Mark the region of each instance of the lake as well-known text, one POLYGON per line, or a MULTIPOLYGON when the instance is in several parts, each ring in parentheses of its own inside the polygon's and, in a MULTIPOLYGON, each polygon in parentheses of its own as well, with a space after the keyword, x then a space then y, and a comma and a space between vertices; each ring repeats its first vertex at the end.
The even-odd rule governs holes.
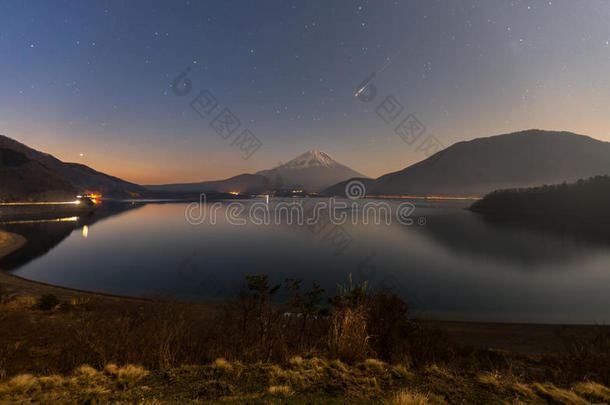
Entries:
MULTIPOLYGON (((564 323, 606 323, 610 321, 610 244, 606 240, 568 232, 494 222, 464 209, 465 205, 439 202, 413 202, 417 206, 409 214, 412 223, 392 220, 390 224, 349 220, 341 225, 323 216, 314 225, 283 222, 256 224, 248 217, 253 204, 273 206, 281 201, 291 205, 295 199, 277 200, 239 200, 247 212, 227 214, 234 208, 229 201, 200 205, 215 216, 215 224, 210 224, 211 214, 203 222, 185 218, 187 203, 106 203, 91 217, 54 221, 1 224, 0 228, 24 235, 29 241, 25 247, 0 261, 0 266, 23 278, 74 288, 130 296, 172 296, 180 299, 210 301, 223 300, 235 296, 244 286, 244 274, 264 272, 275 282, 281 282, 287 277, 302 279, 305 287, 318 282, 329 293, 336 293, 338 283, 346 283, 351 275, 355 282, 367 280, 371 288, 391 287, 407 301, 414 316, 452 320, 564 323), (235 224, 235 219, 244 219, 245 224, 235 224)), ((351 214, 362 212, 365 199, 358 201, 359 206, 341 210, 351 214)), ((301 203, 316 205, 317 199, 302 199, 301 203)), ((398 209, 400 201, 387 201, 392 209, 398 209)))

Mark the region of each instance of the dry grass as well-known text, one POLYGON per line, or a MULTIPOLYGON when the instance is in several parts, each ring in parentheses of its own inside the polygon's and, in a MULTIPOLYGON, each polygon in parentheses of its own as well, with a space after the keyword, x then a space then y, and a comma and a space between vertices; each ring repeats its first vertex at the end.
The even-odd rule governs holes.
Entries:
MULTIPOLYGON (((9 380, 8 384, 4 387, 4 391, 7 392, 13 391, 19 393, 26 393, 30 391, 36 387, 38 381, 33 375, 29 374, 25 374, 16 376, 9 380)), ((0 388, 0 392, 3 392, 2 388, 0 388)))
POLYGON ((301 366, 303 363, 303 358, 300 356, 295 356, 289 359, 289 364, 296 366, 301 366))
POLYGON ((221 372, 228 372, 226 373, 233 371, 233 365, 229 362, 223 358, 218 358, 212 363, 212 367, 221 372))
MULTIPOLYGON (((35 301, 11 309, 1 308, 0 327, 0 378, 38 372, 66 374, 85 363, 99 370, 109 364, 139 364, 147 370, 161 371, 187 364, 208 364, 217 359, 217 371, 227 370, 237 362, 252 364, 259 361, 280 364, 300 364, 306 358, 338 359, 349 365, 361 363, 361 367, 377 371, 381 365, 370 357, 392 364, 399 364, 408 370, 420 370, 433 364, 448 371, 454 369, 478 373, 493 370, 528 373, 530 360, 516 359, 476 352, 460 352, 438 333, 406 318, 406 310, 393 295, 377 293, 372 296, 346 297, 339 305, 332 307, 329 314, 309 319, 307 333, 303 335, 301 319, 285 315, 285 308, 268 306, 263 312, 252 310, 251 301, 215 306, 187 303, 117 300, 101 297, 74 299, 51 311, 35 310, 35 301), (265 320, 259 319, 262 312, 265 320)), ((562 385, 576 382, 563 380, 562 385)))
POLYGON ((501 385, 500 378, 499 374, 490 372, 484 372, 486 373, 482 373, 477 376, 477 380, 479 383, 498 389, 501 385))
POLYGON ((138 366, 129 365, 121 367, 109 363, 101 372, 88 365, 80 366, 69 375, 36 376, 29 374, 19 375, 0 383, 0 403, 38 403, 55 404, 112 403, 117 404, 140 403, 153 405, 170 404, 233 403, 267 404, 279 401, 283 404, 318 403, 384 404, 397 405, 444 405, 448 403, 479 403, 579 405, 607 402, 610 389, 594 382, 585 382, 574 385, 574 390, 568 390, 549 383, 498 382, 504 379, 490 373, 473 376, 451 373, 440 367, 429 367, 424 375, 411 374, 401 365, 392 365, 372 359, 353 366, 337 360, 329 361, 317 358, 294 359, 285 366, 263 363, 249 364, 233 363, 220 359, 203 366, 184 366, 159 373, 151 373, 138 366), (497 388, 504 385, 512 388, 507 391, 497 388), (396 377, 407 372, 408 377, 396 377))
MULTIPOLYGON (((116 374, 112 374, 116 379, 118 383, 121 387, 133 387, 147 376, 149 372, 141 367, 132 365, 128 365, 117 369, 116 374)), ((108 368, 105 369, 107 372, 108 368)))
POLYGON ((110 364, 104 371, 99 371, 87 365, 79 366, 70 376, 53 375, 37 377, 30 374, 22 374, 14 377, 4 383, 0 383, 0 403, 45 403, 49 404, 56 403, 74 404, 87 403, 102 403, 114 392, 129 390, 137 385, 148 375, 148 371, 144 370, 140 367, 129 365, 119 368, 110 364))
POLYGON ((376 372, 382 372, 386 369, 387 365, 387 364, 379 360, 375 359, 366 359, 365 361, 359 364, 359 366, 369 371, 376 372))
POLYGON ((270 386, 268 391, 270 392, 268 393, 274 396, 289 396, 293 394, 294 393, 290 387, 291 386, 285 385, 278 385, 274 386, 270 386))
POLYGON ((603 385, 593 382, 585 382, 576 384, 573 388, 575 392, 588 399, 592 401, 599 401, 610 402, 610 389, 609 389, 603 385))
POLYGON ((520 383, 521 382, 516 382, 512 384, 512 390, 520 396, 525 398, 528 399, 533 399, 537 398, 537 397, 534 391, 531 387, 526 384, 520 383))
POLYGON ((397 393, 393 396, 390 405, 431 405, 427 397, 429 396, 418 393, 414 393, 402 390, 397 393))
POLYGON ((557 387, 550 383, 534 383, 532 385, 537 394, 544 399, 558 404, 567 405, 588 405, 590 403, 576 394, 575 392, 557 387))
POLYGON ((440 377, 444 379, 450 380, 454 379, 454 374, 451 370, 446 367, 437 365, 438 364, 432 364, 424 368, 426 373, 427 373, 440 377))
POLYGON ((356 362, 366 359, 372 350, 369 345, 370 337, 367 332, 367 324, 365 310, 361 307, 354 308, 348 307, 343 307, 335 311, 332 315, 329 338, 329 347, 332 355, 349 362, 356 362))
POLYGON ((584 404, 590 402, 610 402, 610 390, 599 383, 581 382, 587 378, 606 384, 605 375, 610 375, 603 339, 572 355, 579 367, 557 367, 565 359, 559 356, 539 358, 452 346, 441 336, 406 318, 405 311, 392 295, 355 295, 352 290, 327 314, 308 320, 306 335, 302 330, 303 323, 296 317, 286 316, 283 308, 269 305, 262 310, 253 310, 247 299, 242 306, 205 307, 186 303, 109 300, 101 298, 74 300, 47 312, 37 309, 35 299, 4 297, 0 305, 0 403, 123 403, 164 401, 176 391, 168 403, 187 403, 185 395, 195 403, 216 400, 238 403, 262 401, 269 403, 295 404, 302 399, 306 403, 323 403, 330 398, 349 398, 350 403, 411 403, 442 404, 444 398, 453 403, 520 403, 584 404), (594 365, 594 373, 585 375, 587 363, 594 365), (599 348, 600 356, 590 357, 599 348), (582 370, 571 374, 567 370, 582 370))

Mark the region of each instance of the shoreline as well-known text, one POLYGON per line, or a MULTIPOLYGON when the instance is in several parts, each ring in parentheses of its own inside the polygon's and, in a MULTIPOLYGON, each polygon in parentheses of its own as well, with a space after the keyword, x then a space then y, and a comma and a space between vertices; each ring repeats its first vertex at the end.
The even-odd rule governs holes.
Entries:
MULTIPOLYGON (((594 335, 599 325, 528 324, 522 323, 512 323, 449 321, 418 319, 422 324, 438 329, 445 333, 451 341, 464 345, 501 351, 534 355, 540 355, 557 353, 564 349, 564 340, 566 336, 579 336, 594 335)), ((66 288, 29 280, 5 272, 0 269, 0 283, 3 292, 16 296, 23 297, 37 298, 46 294, 52 294, 62 301, 68 301, 79 298, 94 298, 102 301, 118 303, 149 302, 156 301, 151 298, 145 298, 121 296, 66 288)), ((218 304, 166 301, 172 304, 197 305, 203 308, 218 308, 218 304)))
MULTIPOLYGON (((84 296, 110 298, 108 299, 131 301, 149 301, 151 299, 136 297, 123 296, 91 291, 77 289, 31 280, 7 272, 0 267, 0 284, 3 292, 9 292, 16 296, 33 296, 38 297, 44 294, 52 294, 63 300, 84 296)), ((1 259, 22 247, 27 241, 27 239, 18 234, 0 230, 0 259, 1 259)))
POLYGON ((23 236, 14 233, 10 233, 5 231, 0 230, 0 259, 22 247, 27 241, 23 236))
MULTIPOLYGON (((602 325, 588 324, 556 324, 489 322, 461 321, 418 319, 422 323, 439 329, 447 334, 450 339, 461 344, 477 347, 483 347, 496 350, 532 354, 545 354, 557 352, 563 349, 564 336, 588 335, 593 334, 602 325)), ((2 293, 20 297, 30 297, 36 299, 45 294, 54 294, 59 300, 67 301, 77 298, 94 298, 116 302, 147 302, 156 301, 152 298, 123 296, 83 290, 74 289, 26 279, 6 272, 0 268, 0 284, 2 293)), ((0 231, 0 259, 21 247, 27 242, 25 238, 17 234, 0 231)), ((219 304, 184 302, 185 306, 195 304, 209 308, 218 306, 219 304)))

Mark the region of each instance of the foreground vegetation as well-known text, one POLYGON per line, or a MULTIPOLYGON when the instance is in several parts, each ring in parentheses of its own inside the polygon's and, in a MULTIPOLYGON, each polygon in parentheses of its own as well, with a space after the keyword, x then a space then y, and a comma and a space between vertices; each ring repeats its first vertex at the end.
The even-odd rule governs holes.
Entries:
POLYGON ((214 404, 218 403, 251 404, 261 403, 276 404, 328 403, 414 405, 458 403, 473 404, 575 404, 606 403, 610 402, 610 388, 591 382, 575 384, 568 388, 560 388, 550 383, 525 383, 508 374, 482 372, 477 375, 466 375, 444 368, 429 366, 415 372, 408 370, 403 365, 392 365, 371 359, 350 366, 338 360, 329 361, 317 358, 305 359, 296 356, 282 366, 263 363, 246 364, 219 359, 208 365, 185 366, 154 372, 135 366, 118 367, 110 363, 101 371, 88 366, 81 366, 67 376, 55 375, 36 377, 28 374, 20 375, 0 384, 0 400, 12 403, 81 404, 99 403, 184 404, 214 404))
POLYGON ((157 404, 212 403, 282 403, 477 404, 553 403, 561 404, 610 403, 610 334, 603 327, 592 338, 567 340, 564 351, 550 355, 528 355, 462 346, 453 342, 440 331, 408 318, 405 303, 389 291, 368 291, 365 285, 347 284, 328 300, 318 285, 304 290, 300 281, 288 279, 281 285, 271 285, 266 275, 247 276, 247 287, 235 302, 220 306, 148 300, 122 299, 84 294, 63 300, 49 294, 34 297, 0 289, 0 403, 134 403, 157 404), (282 294, 287 298, 282 303, 276 298, 282 294))

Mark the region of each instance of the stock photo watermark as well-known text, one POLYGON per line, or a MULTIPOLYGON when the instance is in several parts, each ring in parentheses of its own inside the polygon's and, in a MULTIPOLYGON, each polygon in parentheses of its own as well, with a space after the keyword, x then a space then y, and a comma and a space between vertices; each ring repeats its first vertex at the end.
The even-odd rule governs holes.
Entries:
MULTIPOLYGON (((415 152, 422 152, 427 158, 444 149, 444 145, 435 137, 431 135, 424 136, 426 132, 426 128, 422 122, 416 118, 414 114, 408 113, 404 113, 405 108, 396 98, 394 95, 388 95, 375 109, 376 114, 388 125, 392 127, 395 134, 399 136, 408 146, 415 146, 415 152)), ((359 100, 366 103, 373 101, 377 95, 377 88, 373 82, 377 73, 373 72, 362 81, 354 95, 359 100)))
MULTIPOLYGON (((216 202, 208 204, 205 193, 200 194, 200 201, 188 204, 185 210, 185 220, 192 225, 200 225, 206 223, 214 226, 219 222, 219 213, 228 224, 238 226, 251 225, 299 225, 316 226, 324 219, 334 225, 340 226, 350 223, 354 225, 363 224, 390 225, 395 221, 401 225, 412 226, 415 222, 412 216, 415 210, 415 205, 410 202, 402 202, 396 206, 384 201, 375 200, 363 202, 359 202, 366 194, 365 184, 358 180, 353 180, 347 183, 345 190, 348 201, 334 198, 315 200, 311 209, 306 210, 300 200, 281 201, 271 204, 267 201, 256 201, 248 204, 241 201, 234 201, 230 203, 216 202)), ((417 223, 422 224, 421 217, 417 223)))
MULTIPOLYGON (((203 89, 188 103, 191 107, 202 119, 207 120, 214 115, 209 124, 219 137, 228 141, 230 146, 238 149, 244 160, 248 159, 262 147, 262 141, 256 137, 250 129, 246 128, 242 128, 241 120, 226 106, 221 108, 217 98, 207 89, 203 89)), ((182 97, 191 94, 193 87, 191 79, 188 76, 193 68, 189 66, 174 79, 171 84, 172 91, 178 96, 182 97)))

